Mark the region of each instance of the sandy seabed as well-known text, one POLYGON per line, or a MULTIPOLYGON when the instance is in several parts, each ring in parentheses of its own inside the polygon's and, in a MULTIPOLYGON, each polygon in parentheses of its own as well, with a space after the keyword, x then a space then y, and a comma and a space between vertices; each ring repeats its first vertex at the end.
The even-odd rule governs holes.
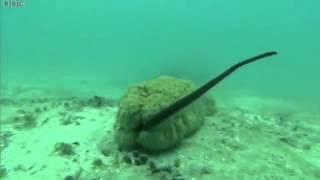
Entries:
POLYGON ((311 111, 304 105, 282 100, 252 96, 238 96, 230 98, 226 101, 222 98, 217 98, 218 112, 213 116, 207 118, 202 128, 192 136, 184 140, 177 148, 158 154, 146 154, 142 152, 120 152, 113 140, 113 126, 117 112, 117 100, 110 97, 92 95, 85 97, 50 97, 44 92, 39 93, 40 89, 20 89, 20 95, 27 91, 23 98, 9 97, 11 96, 1 97, 1 133, 0 140, 1 162, 0 179, 9 180, 79 180, 123 180, 127 179, 144 180, 202 180, 222 179, 231 180, 254 179, 268 180, 295 179, 304 180, 320 179, 320 111, 311 111))

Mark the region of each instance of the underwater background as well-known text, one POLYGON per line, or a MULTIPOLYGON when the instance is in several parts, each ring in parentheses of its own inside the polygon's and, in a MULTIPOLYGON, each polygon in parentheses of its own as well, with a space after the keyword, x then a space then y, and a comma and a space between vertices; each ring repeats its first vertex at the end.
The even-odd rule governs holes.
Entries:
POLYGON ((85 1, 43 0, 39 1, 16 0, 23 3, 23 7, 6 7, 5 2, 11 2, 15 0, 1 0, 0 23, 0 95, 1 119, 0 148, 1 156, 0 178, 11 180, 22 179, 102 179, 166 179, 158 174, 149 176, 147 170, 126 165, 120 159, 128 156, 119 153, 112 143, 113 128, 119 108, 116 104, 130 86, 166 75, 189 80, 199 86, 211 79, 235 63, 258 54, 270 51, 278 51, 277 55, 243 67, 211 90, 209 94, 216 98, 218 114, 210 118, 198 132, 175 150, 150 158, 156 162, 173 163, 185 180, 208 179, 320 179, 320 43, 320 0, 298 0, 240 1, 204 0, 200 1, 190 0, 107 0, 85 1), (102 148, 98 145, 105 136, 110 147, 102 148), (69 151, 62 148, 74 148, 69 151))
POLYGON ((281 97, 306 99, 319 101, 320 84, 319 61, 320 24, 319 20, 320 2, 315 0, 299 1, 284 0, 278 1, 197 1, 186 0, 170 1, 165 0, 157 1, 145 1, 141 0, 127 1, 122 0, 116 1, 51 1, 45 0, 40 2, 32 1, 25 1, 22 8, 1 8, 1 80, 4 87, 16 82, 22 84, 31 82, 37 85, 45 85, 62 86, 66 88, 72 88, 75 81, 86 80, 90 82, 102 85, 110 84, 126 86, 131 83, 156 77, 163 74, 180 76, 195 81, 200 84, 212 78, 233 63, 262 52, 274 50, 279 51, 279 56, 261 63, 257 63, 234 75, 223 83, 219 88, 228 89, 246 89, 260 94, 281 97))

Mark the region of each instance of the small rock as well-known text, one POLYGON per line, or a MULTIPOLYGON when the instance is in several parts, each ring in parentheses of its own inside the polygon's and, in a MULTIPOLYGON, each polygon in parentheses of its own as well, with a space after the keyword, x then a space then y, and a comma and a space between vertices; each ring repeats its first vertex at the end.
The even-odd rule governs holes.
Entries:
POLYGON ((54 151, 56 153, 63 156, 70 156, 75 154, 74 148, 71 144, 63 143, 64 142, 55 144, 54 151))

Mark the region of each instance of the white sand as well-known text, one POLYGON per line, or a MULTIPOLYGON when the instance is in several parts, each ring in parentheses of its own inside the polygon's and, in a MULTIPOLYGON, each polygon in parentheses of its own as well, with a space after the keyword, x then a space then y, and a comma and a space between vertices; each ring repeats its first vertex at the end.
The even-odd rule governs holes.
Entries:
MULTIPOLYGON (((199 132, 185 140, 178 148, 156 155, 150 155, 150 159, 158 164, 163 165, 171 164, 178 159, 182 163, 178 169, 185 179, 295 179, 320 179, 320 112, 305 112, 297 105, 282 100, 264 99, 257 97, 244 96, 230 99, 224 103, 217 102, 219 106, 219 112, 214 116, 207 119, 205 124, 199 132)), ((61 180, 69 175, 79 179, 87 180, 94 179, 161 179, 162 173, 151 174, 147 165, 137 166, 127 164, 120 159, 124 154, 118 152, 112 136, 114 122, 117 111, 117 107, 106 106, 99 108, 88 106, 81 108, 65 108, 64 103, 71 100, 62 99, 43 102, 24 101, 17 104, 1 104, 1 133, 7 135, 8 142, 7 147, 2 147, 1 156, 1 167, 6 169, 7 175, 2 179, 11 180, 39 180, 43 179, 50 180, 61 180), (37 127, 25 129, 16 129, 12 120, 22 111, 33 112, 38 108, 42 110, 36 114, 37 127), (61 142, 71 144, 74 149, 75 155, 63 156, 54 151, 56 144, 61 142), (101 159, 104 165, 99 168, 93 167, 93 161, 97 159, 101 159), (71 124, 65 125, 61 124, 62 120, 67 120, 70 116, 71 124), (101 146, 105 146, 105 156, 101 151, 101 146), (47 110, 42 109, 47 106, 47 110)))

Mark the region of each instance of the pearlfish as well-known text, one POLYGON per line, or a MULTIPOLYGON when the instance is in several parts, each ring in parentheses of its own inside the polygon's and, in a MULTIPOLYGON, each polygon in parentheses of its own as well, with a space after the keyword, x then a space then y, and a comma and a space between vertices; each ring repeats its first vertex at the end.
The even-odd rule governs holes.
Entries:
POLYGON ((171 105, 162 110, 151 117, 149 120, 145 121, 145 123, 142 128, 142 130, 146 131, 150 130, 162 122, 166 120, 171 116, 187 106, 202 96, 212 88, 235 71, 241 67, 250 63, 257 62, 255 61, 260 60, 278 54, 276 51, 270 51, 272 52, 268 52, 261 54, 257 55, 248 59, 241 61, 238 63, 232 66, 208 82, 189 94, 183 97, 171 105))

